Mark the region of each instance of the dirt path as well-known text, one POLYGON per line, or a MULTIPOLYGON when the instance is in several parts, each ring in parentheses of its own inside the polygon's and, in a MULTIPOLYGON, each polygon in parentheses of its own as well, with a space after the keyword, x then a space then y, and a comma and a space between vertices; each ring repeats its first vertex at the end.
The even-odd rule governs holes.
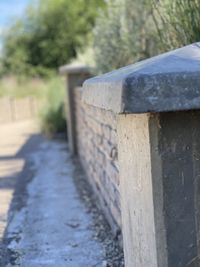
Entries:
POLYGON ((38 127, 36 122, 32 121, 24 121, 26 122, 21 122, 9 124, 1 124, 0 127, 0 242, 2 240, 7 221, 7 214, 15 187, 15 185, 19 177, 22 173, 25 167, 26 163, 26 157, 29 152, 33 151, 33 147, 35 149, 38 143, 39 135, 38 127))
MULTIPOLYGON (((74 167, 64 142, 48 141, 37 135, 37 130, 33 127, 36 130, 20 133, 17 138, 9 137, 13 141, 13 145, 8 140, 6 145, 3 141, 4 151, 1 164, 3 170, 7 159, 12 162, 11 157, 18 161, 12 165, 8 162, 7 177, 12 177, 9 185, 4 181, 0 194, 1 200, 4 200, 6 208, 1 205, 0 210, 4 218, 9 205, 14 187, 14 180, 17 179, 17 183, 9 217, 9 223, 4 238, 4 243, 6 247, 1 266, 12 267, 10 266, 33 267, 53 267, 57 266, 62 267, 101 267, 104 261, 102 244, 97 240, 93 238, 94 234, 92 227, 92 218, 81 201, 75 188, 72 177, 73 175, 74 167), (18 138, 21 145, 15 148, 14 144, 18 138), (9 196, 7 201, 1 192, 7 192, 9 196), (8 156, 6 151, 13 151, 8 156), (12 169, 11 173, 8 168, 12 169)), ((1 138, 8 139, 8 135, 1 132, 1 138)), ((3 223, 5 228, 5 219, 3 223)))

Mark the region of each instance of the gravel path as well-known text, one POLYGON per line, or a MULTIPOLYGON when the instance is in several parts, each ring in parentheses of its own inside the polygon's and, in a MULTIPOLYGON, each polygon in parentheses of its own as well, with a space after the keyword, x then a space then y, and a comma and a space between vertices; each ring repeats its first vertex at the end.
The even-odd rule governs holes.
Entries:
MULTIPOLYGON (((7 224, 8 218, 8 211, 10 207, 12 201, 13 195, 16 189, 16 184, 18 184, 18 180, 23 177, 27 180, 30 175, 26 158, 30 151, 35 151, 42 140, 42 138, 39 134, 39 129, 36 121, 25 121, 21 122, 4 124, 0 124, 0 267, 4 266, 2 262, 5 260, 3 241, 5 229, 7 224)), ((21 205, 22 200, 26 199, 24 195, 23 199, 20 196, 18 200, 15 204, 21 205)), ((24 190, 21 188, 21 192, 24 190)))
POLYGON ((15 209, 11 210, 11 219, 6 232, 7 250, 7 254, 8 260, 5 266, 9 267, 13 266, 30 267, 53 267, 57 266, 62 267, 94 267, 103 266, 104 262, 102 243, 95 239, 92 224, 92 218, 81 201, 73 183, 73 177, 74 166, 67 151, 66 143, 56 142, 44 141, 36 152, 29 156, 29 166, 32 177, 28 182, 26 190, 27 192, 26 201, 20 209, 15 209))
POLYGON ((113 234, 100 209, 96 205, 97 201, 93 194, 81 167, 78 159, 72 159, 69 154, 66 143, 60 140, 49 141, 40 135, 35 121, 27 121, 11 124, 1 125, 0 132, 0 267, 120 267, 124 267, 123 253, 119 244, 121 240, 120 233, 113 234))

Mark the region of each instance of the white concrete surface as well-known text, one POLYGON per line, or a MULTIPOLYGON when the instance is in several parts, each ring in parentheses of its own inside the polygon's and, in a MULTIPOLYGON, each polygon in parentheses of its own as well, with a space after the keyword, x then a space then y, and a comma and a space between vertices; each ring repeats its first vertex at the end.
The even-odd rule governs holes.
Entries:
POLYGON ((21 122, 0 125, 0 243, 3 236, 7 222, 7 215, 12 198, 13 193, 17 177, 23 169, 25 162, 25 158, 18 156, 20 150, 26 143, 31 136, 38 133, 39 129, 37 123, 34 121, 25 121, 21 122))
POLYGON ((8 247, 11 253, 15 255, 14 262, 8 264, 7 267, 15 266, 26 267, 94 267, 103 266, 103 248, 101 244, 93 238, 92 221, 90 214, 88 214, 76 191, 72 176, 74 167, 72 163, 65 143, 45 141, 35 153, 30 156, 32 163, 32 168, 35 174, 32 180, 28 185, 28 198, 26 206, 19 211, 15 213, 8 227, 8 231, 7 238, 11 241, 8 247))

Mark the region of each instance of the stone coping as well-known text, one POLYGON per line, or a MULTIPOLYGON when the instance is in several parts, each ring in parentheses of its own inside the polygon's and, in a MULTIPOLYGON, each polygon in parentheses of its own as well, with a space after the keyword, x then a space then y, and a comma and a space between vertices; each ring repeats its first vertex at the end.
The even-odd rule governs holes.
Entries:
POLYGON ((136 113, 159 112, 186 110, 200 109, 200 43, 195 43, 185 47, 154 57, 103 75, 86 80, 84 84, 83 97, 83 101, 91 105, 118 113, 136 113))
POLYGON ((61 75, 72 74, 79 74, 90 73, 94 71, 90 66, 82 64, 76 64, 72 63, 74 64, 69 64, 62 66, 59 68, 59 72, 61 75))

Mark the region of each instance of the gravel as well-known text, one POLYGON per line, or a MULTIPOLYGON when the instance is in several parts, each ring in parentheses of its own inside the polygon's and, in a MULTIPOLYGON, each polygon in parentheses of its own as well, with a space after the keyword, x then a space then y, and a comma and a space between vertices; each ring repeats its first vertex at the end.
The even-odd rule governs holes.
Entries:
POLYGON ((122 247, 121 243, 121 233, 118 231, 114 234, 99 206, 98 201, 92 191, 91 187, 89 183, 78 159, 73 159, 74 163, 77 166, 74 170, 73 178, 77 189, 81 198, 85 204, 87 210, 91 215, 93 219, 93 225, 92 225, 94 233, 94 238, 98 239, 103 245, 104 249, 104 254, 105 260, 102 264, 102 267, 124 267, 124 256, 122 247))

